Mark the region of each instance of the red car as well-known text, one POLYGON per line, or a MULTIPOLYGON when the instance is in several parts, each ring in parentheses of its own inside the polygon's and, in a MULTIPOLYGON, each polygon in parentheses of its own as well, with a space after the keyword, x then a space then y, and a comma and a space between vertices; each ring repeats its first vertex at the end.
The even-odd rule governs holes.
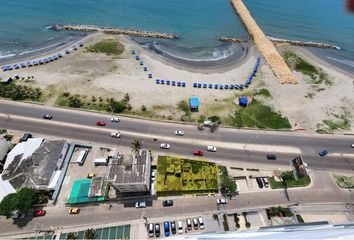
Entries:
POLYGON ((104 126, 107 124, 103 121, 97 121, 96 124, 98 126, 104 126))
POLYGON ((35 218, 36 217, 43 216, 47 213, 46 212, 45 210, 36 210, 34 213, 35 218))
POLYGON ((203 156, 203 151, 199 150, 194 150, 193 153, 194 155, 199 156, 203 156))

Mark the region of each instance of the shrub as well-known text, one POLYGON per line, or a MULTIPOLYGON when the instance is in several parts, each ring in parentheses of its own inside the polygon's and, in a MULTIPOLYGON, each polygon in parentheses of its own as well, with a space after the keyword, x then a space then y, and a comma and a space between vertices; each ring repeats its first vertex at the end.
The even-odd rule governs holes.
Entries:
POLYGON ((70 93, 68 92, 64 92, 62 95, 65 97, 69 97, 70 95, 70 93))
POLYGON ((145 105, 142 105, 141 107, 141 111, 145 112, 147 109, 145 105))

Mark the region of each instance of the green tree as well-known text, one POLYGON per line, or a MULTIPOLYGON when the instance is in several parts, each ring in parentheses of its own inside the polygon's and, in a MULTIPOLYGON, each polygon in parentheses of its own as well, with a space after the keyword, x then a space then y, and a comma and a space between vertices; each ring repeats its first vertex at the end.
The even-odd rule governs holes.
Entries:
POLYGON ((34 191, 33 189, 27 188, 26 187, 15 193, 13 193, 8 195, 4 197, 0 204, 0 215, 7 216, 5 217, 10 217, 12 212, 17 210, 24 213, 29 212, 27 211, 33 207, 33 206, 37 201, 37 195, 34 191))
POLYGON ((69 97, 69 107, 80 108, 83 104, 80 98, 80 95, 76 94, 74 95, 69 97))
POLYGON ((78 238, 76 234, 72 232, 71 232, 67 234, 66 239, 69 240, 76 240, 78 238))
POLYGON ((91 229, 87 229, 84 234, 84 239, 95 239, 97 237, 96 233, 96 229, 95 231, 92 227, 91 229))
POLYGON ((123 112, 126 108, 126 105, 124 103, 117 101, 113 100, 112 102, 111 100, 108 106, 108 111, 114 112, 115 113, 119 113, 123 112))
POLYGON ((143 144, 144 143, 140 140, 134 140, 131 144, 131 152, 136 154, 137 153, 139 152, 143 144))

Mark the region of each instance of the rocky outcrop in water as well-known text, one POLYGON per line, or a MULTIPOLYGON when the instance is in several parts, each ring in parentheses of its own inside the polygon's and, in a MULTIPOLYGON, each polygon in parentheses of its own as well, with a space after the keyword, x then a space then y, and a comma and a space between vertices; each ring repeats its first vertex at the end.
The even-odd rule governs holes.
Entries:
POLYGON ((339 48, 338 46, 324 43, 308 42, 304 41, 288 40, 284 39, 278 39, 270 37, 268 37, 268 39, 277 44, 285 44, 297 46, 311 47, 327 49, 335 49, 340 50, 340 46, 339 48))
POLYGON ((237 43, 241 43, 248 42, 248 40, 243 39, 239 38, 223 37, 218 37, 217 40, 223 42, 237 43))
POLYGON ((174 34, 163 33, 155 32, 151 32, 136 30, 127 29, 115 28, 101 27, 90 25, 54 25, 52 29, 61 30, 79 31, 86 32, 102 32, 106 34, 116 35, 120 34, 138 37, 157 38, 174 39, 178 38, 178 36, 174 34))

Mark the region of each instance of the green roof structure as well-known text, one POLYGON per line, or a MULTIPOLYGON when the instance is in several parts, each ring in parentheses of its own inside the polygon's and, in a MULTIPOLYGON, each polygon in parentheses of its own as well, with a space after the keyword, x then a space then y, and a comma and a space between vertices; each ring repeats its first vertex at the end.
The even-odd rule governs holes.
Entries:
POLYGON ((75 181, 74 181, 72 189, 69 198, 67 202, 69 204, 74 204, 91 202, 104 201, 105 197, 104 196, 96 197, 88 197, 89 195, 90 186, 92 181, 92 179, 79 179, 75 181))

